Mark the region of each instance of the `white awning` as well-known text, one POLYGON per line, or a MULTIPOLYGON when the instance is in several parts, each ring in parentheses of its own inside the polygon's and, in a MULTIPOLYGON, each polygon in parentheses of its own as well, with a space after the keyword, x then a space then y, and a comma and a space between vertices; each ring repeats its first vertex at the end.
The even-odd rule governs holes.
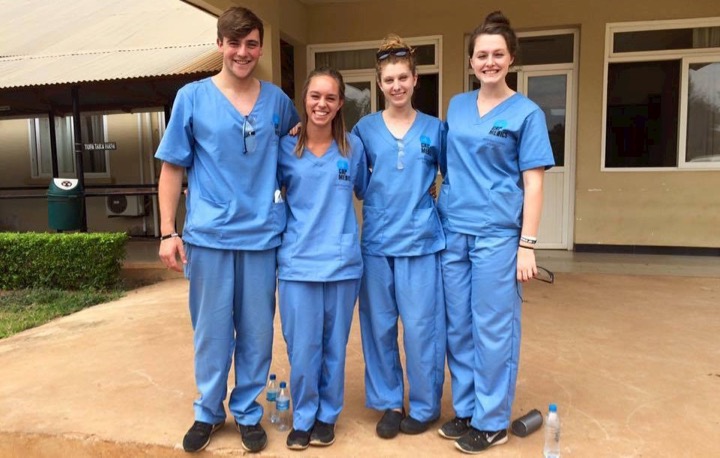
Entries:
POLYGON ((177 75, 218 71, 223 63, 215 43, 217 18, 180 0, 0 0, 0 89, 134 78, 177 75))

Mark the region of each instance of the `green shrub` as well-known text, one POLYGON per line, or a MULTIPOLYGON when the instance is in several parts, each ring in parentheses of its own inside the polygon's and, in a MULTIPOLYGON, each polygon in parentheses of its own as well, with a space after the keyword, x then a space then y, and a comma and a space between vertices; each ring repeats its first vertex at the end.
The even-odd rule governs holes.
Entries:
POLYGON ((118 287, 120 280, 120 273, 125 253, 125 246, 128 236, 124 233, 76 233, 64 234, 42 233, 0 233, 0 290, 13 290, 25 288, 45 288, 71 290, 104 290, 118 287))

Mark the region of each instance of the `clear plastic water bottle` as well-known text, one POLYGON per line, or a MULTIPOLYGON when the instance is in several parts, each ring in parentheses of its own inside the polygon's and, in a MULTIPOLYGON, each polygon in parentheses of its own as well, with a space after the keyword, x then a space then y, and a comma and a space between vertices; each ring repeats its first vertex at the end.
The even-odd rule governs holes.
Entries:
POLYGON ((278 422, 276 424, 277 429, 280 431, 285 431, 289 430, 292 422, 290 411, 290 402, 289 393, 285 381, 281 381, 276 403, 277 405, 278 422))
POLYGON ((276 403, 278 392, 278 388, 275 374, 270 374, 269 377, 266 388, 266 406, 267 410, 270 420, 271 424, 276 424, 278 421, 278 416, 276 403))
POLYGON ((561 426, 556 404, 550 404, 549 407, 547 417, 545 423, 545 439, 543 452, 545 458, 560 458, 560 442, 561 426))

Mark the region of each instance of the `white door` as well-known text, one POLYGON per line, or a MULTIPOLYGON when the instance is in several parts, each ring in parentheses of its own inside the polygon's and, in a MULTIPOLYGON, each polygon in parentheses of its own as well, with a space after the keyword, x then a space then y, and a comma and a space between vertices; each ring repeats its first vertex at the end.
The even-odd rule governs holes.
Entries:
POLYGON ((553 70, 533 71, 524 69, 518 72, 518 90, 536 103, 544 111, 556 165, 545 173, 542 217, 538 235, 538 248, 555 249, 569 249, 569 233, 571 225, 571 200, 573 196, 571 188, 572 160, 575 154, 574 119, 573 111, 572 70, 553 70))

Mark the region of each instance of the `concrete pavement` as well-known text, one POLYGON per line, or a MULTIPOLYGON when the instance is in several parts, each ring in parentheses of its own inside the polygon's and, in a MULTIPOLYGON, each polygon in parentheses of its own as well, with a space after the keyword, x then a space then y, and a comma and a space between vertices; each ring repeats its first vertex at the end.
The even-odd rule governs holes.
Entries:
MULTIPOLYGON (((523 342, 514 418, 534 408, 545 411, 549 402, 557 402, 563 423, 562 456, 720 456, 720 443, 712 439, 720 424, 720 279, 714 278, 557 274, 556 284, 532 283, 527 287, 523 315, 523 342)), ((192 371, 192 336, 187 306, 187 283, 180 276, 160 272, 161 282, 135 290, 119 300, 94 307, 0 341, 0 457, 162 457, 189 456, 180 449, 183 435, 193 421, 192 402, 196 396, 192 371)), ((433 430, 421 435, 382 440, 373 433, 380 414, 364 408, 362 351, 356 317, 348 349, 345 408, 337 426, 337 441, 332 447, 293 452, 285 447, 285 436, 265 424, 271 442, 259 456, 278 457, 382 456, 399 457, 463 456, 433 430)), ((482 454, 489 457, 540 457, 542 452, 542 432, 523 438, 511 436, 508 443, 482 454)), ((210 456, 244 455, 231 419, 203 453, 210 456)), ((283 381, 288 379, 288 365, 277 313, 273 369, 283 381)), ((449 377, 446 377, 442 421, 452 417, 449 377)))

